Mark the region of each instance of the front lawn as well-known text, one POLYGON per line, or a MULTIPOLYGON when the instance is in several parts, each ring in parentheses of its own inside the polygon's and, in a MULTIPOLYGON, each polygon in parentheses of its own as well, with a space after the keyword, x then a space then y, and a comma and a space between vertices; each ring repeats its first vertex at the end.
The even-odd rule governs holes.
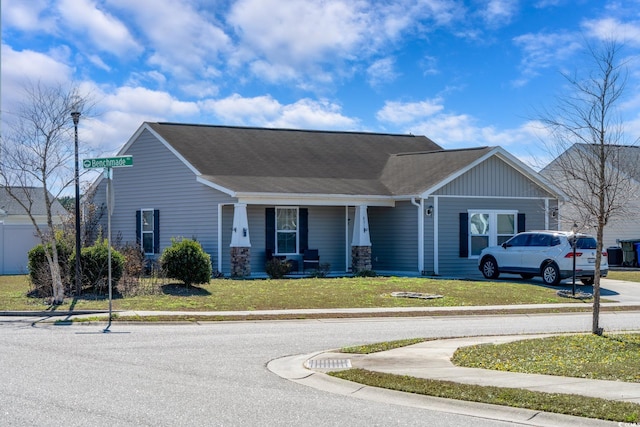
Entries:
MULTIPOLYGON (((452 280, 424 278, 386 277, 346 278, 318 278, 267 280, 241 280, 215 279, 206 285, 188 288, 181 284, 171 283, 156 287, 155 291, 146 295, 124 297, 114 296, 113 310, 166 311, 221 311, 254 310, 392 307, 440 307, 532 304, 575 302, 577 306, 585 306, 589 303, 558 297, 554 289, 529 283, 501 281, 496 282, 452 280), (444 296, 439 298, 425 300, 421 299, 392 297, 391 292, 413 292, 444 296)), ((48 308, 46 299, 27 297, 30 287, 26 276, 0 276, 0 310, 42 310, 48 308)), ((108 308, 106 297, 87 294, 75 299, 67 298, 62 306, 57 307, 57 311, 76 310, 103 310, 108 308)))

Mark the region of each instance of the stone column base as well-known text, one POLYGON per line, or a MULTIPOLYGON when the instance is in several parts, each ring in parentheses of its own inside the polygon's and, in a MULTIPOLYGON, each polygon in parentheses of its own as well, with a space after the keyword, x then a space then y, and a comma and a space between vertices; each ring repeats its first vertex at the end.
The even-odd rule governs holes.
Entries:
POLYGON ((357 273, 361 271, 365 271, 372 270, 371 255, 371 246, 352 246, 352 272, 357 273))
POLYGON ((250 258, 250 247, 231 247, 231 277, 247 277, 251 275, 250 258))

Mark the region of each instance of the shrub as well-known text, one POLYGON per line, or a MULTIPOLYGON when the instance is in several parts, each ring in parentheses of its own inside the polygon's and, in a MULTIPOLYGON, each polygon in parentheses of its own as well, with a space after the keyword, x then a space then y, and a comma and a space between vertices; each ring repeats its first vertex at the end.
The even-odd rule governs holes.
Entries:
POLYGON ((354 274, 354 277, 376 277, 377 275, 377 273, 375 271, 371 270, 360 270, 354 274))
MULTIPOLYGON (((81 281, 83 285, 94 288, 97 292, 101 292, 108 288, 108 244, 107 239, 102 239, 98 238, 93 246, 82 248, 81 254, 82 277, 81 281)), ((112 287, 116 284, 122 276, 125 262, 125 257, 118 251, 112 248, 111 253, 111 269, 112 287)), ((70 259, 71 266, 75 263, 75 252, 70 259)), ((75 269, 71 269, 71 276, 75 282, 75 269)))
POLYGON ((160 260, 161 267, 166 276, 170 278, 180 280, 187 286, 194 284, 204 284, 209 282, 212 274, 212 269, 210 257, 203 249, 197 241, 189 239, 182 239, 180 240, 172 239, 172 244, 163 251, 160 260))
MULTIPOLYGON (((46 258, 44 245, 40 244, 31 249, 28 253, 28 261, 29 279, 33 288, 31 292, 34 296, 43 297, 52 296, 53 291, 50 268, 46 258)), ((65 295, 70 292, 70 282, 68 274, 68 268, 70 260, 70 256, 73 251, 73 249, 63 241, 57 241, 56 245, 58 253, 58 260, 62 281, 65 288, 65 295)), ((51 248, 50 244, 47 244, 47 248, 51 248)))
POLYGON ((266 262, 265 268, 266 272, 271 279, 281 279, 287 274, 291 271, 291 264, 285 260, 281 260, 277 258, 273 258, 266 262))
POLYGON ((310 276, 316 278, 323 278, 327 276, 327 275, 330 271, 330 264, 328 263, 320 263, 317 269, 312 271, 311 270, 310 276))
POLYGON ((142 291, 142 279, 144 275, 145 267, 145 257, 139 245, 131 244, 126 244, 118 249, 119 252, 123 254, 125 261, 123 267, 123 273, 117 287, 120 294, 124 296, 132 296, 146 294, 147 292, 142 291))

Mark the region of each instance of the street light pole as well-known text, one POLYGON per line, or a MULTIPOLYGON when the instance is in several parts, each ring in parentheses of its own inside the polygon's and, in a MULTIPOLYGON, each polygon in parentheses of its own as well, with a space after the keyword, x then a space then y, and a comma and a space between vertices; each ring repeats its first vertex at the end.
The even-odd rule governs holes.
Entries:
POLYGON ((573 257, 572 258, 573 263, 572 267, 573 271, 572 270, 573 275, 572 280, 572 296, 576 297, 575 296, 576 290, 576 255, 577 237, 578 226, 574 221, 574 224, 572 228, 573 233, 572 246, 573 257))
POLYGON ((75 244, 76 248, 75 271, 75 278, 76 294, 77 296, 81 294, 81 258, 80 213, 80 199, 79 170, 78 139, 78 127, 79 119, 81 114, 74 105, 71 115, 74 124, 75 160, 74 164, 75 168, 75 244))

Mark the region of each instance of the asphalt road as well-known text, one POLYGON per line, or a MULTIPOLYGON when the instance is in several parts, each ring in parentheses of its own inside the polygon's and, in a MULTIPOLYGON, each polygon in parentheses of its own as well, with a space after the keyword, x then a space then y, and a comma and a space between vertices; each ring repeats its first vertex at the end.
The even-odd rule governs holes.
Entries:
MULTIPOLYGON (((9 317, 0 318, 0 426, 183 426, 407 426, 411 425, 446 426, 474 425, 474 427, 508 425, 497 421, 371 402, 327 393, 287 381, 268 371, 266 364, 274 358, 365 343, 404 338, 576 331, 590 331, 591 314, 561 314, 557 315, 531 315, 403 318, 252 322, 226 322, 181 325, 165 324, 113 324, 110 333, 102 333, 103 325, 56 326, 38 322, 34 319, 9 317)), ((600 324, 607 330, 640 329, 640 313, 636 312, 603 313, 600 324)))

